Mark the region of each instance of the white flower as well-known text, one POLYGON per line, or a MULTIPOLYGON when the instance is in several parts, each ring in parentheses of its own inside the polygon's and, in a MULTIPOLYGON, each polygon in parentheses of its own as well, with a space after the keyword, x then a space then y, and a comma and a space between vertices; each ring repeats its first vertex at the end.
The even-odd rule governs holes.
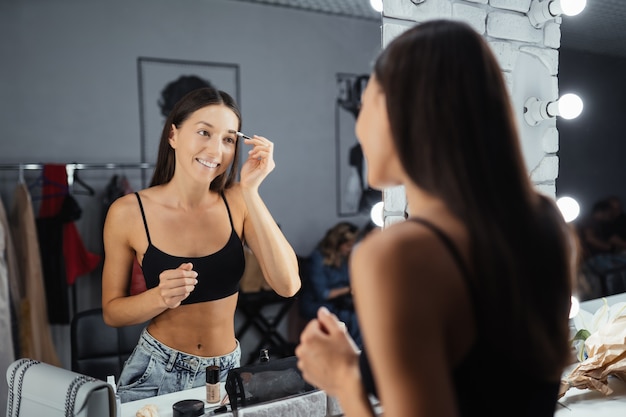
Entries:
POLYGON ((609 307, 607 300, 603 298, 603 305, 593 314, 581 308, 578 313, 573 319, 574 325, 577 331, 576 335, 572 341, 577 351, 577 359, 582 362, 586 357, 584 341, 592 334, 598 331, 608 324, 612 323, 618 317, 626 315, 626 302, 622 302, 616 303, 609 307))

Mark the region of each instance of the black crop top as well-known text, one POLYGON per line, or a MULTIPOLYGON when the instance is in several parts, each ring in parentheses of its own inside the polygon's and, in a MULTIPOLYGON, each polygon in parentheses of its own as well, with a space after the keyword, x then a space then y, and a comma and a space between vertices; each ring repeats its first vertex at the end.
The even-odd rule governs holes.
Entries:
POLYGON ((182 263, 191 262, 194 270, 198 273, 196 286, 187 298, 180 303, 184 305, 221 299, 236 293, 239 289, 239 283, 244 272, 245 260, 242 243, 234 228, 229 207, 224 195, 222 197, 228 212, 232 233, 226 245, 215 253, 201 257, 183 257, 170 255, 158 249, 152 244, 142 203, 139 194, 135 192, 139 203, 148 241, 148 246, 144 255, 141 266, 148 290, 159 286, 159 274, 165 270, 178 268, 182 263))

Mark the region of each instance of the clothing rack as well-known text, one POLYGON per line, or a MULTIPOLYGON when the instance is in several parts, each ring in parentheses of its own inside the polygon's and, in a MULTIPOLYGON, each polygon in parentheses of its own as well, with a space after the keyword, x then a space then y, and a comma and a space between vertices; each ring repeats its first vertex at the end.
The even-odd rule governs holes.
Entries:
MULTIPOLYGON (((154 168, 154 164, 148 163, 75 163, 65 163, 67 175, 67 182, 69 187, 72 187, 75 177, 75 171, 80 170, 97 170, 120 169, 142 169, 142 181, 145 183, 144 173, 146 169, 154 168)), ((19 171, 19 182, 25 183, 24 175, 24 171, 44 170, 46 163, 9 163, 7 164, 0 164, 0 171, 19 171)), ((76 288, 73 284, 71 287, 71 317, 75 316, 77 301, 76 288)), ((63 165, 63 163, 58 163, 52 162, 49 164, 54 164, 63 165)))
MULTIPOLYGON (((74 180, 74 172, 77 170, 100 169, 139 169, 143 170, 153 168, 155 164, 142 162, 140 163, 69 163, 65 164, 68 177, 68 185, 72 187, 74 180)), ((46 164, 42 163, 19 163, 17 164, 0 164, 0 170, 15 170, 19 171, 19 180, 24 181, 24 170, 42 170, 46 164)))

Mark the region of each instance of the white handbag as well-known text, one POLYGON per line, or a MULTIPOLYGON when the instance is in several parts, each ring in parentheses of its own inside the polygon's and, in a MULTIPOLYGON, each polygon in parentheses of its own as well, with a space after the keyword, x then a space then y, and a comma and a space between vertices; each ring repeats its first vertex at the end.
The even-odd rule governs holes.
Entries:
POLYGON ((31 359, 25 358, 14 361, 8 368, 6 374, 8 386, 7 417, 114 417, 115 405, 115 399, 112 387, 104 381, 31 359))

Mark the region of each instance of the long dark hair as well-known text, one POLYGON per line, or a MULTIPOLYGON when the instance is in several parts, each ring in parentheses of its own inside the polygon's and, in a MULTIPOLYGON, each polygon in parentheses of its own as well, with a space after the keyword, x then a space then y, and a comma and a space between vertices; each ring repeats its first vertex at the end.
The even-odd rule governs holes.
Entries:
MULTIPOLYGON (((239 120, 237 130, 241 130, 241 113, 234 99, 225 92, 208 87, 194 90, 188 93, 179 100, 170 113, 165 122, 161 136, 159 146, 157 160, 150 186, 165 184, 172 179, 175 169, 175 152, 169 143, 169 136, 172 124, 178 128, 193 112, 210 105, 224 105, 233 111, 239 120)), ((210 189, 221 192, 232 185, 237 175, 239 164, 239 139, 237 139, 234 158, 229 170, 217 177, 210 185, 210 189)))
POLYGON ((394 39, 375 62, 374 73, 385 94, 393 141, 405 170, 416 185, 443 200, 468 228, 471 243, 472 287, 479 334, 497 354, 533 357, 525 371, 552 377, 559 375, 568 358, 568 318, 573 271, 570 232, 554 202, 533 189, 521 153, 516 123, 502 72, 487 42, 467 24, 459 21, 433 20, 413 27, 394 39))

